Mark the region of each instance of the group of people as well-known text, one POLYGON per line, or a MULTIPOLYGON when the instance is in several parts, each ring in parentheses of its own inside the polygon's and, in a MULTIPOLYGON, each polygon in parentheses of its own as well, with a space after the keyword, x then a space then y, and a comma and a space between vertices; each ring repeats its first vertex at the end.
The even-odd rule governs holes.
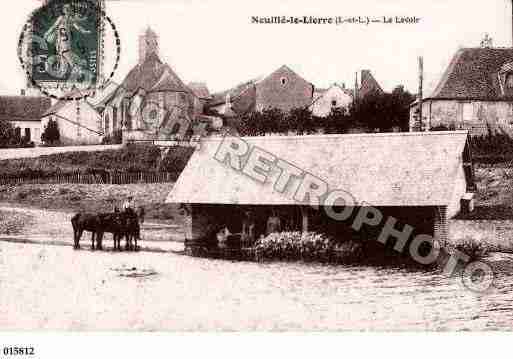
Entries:
MULTIPOLYGON (((242 227, 240 235, 240 239, 243 245, 252 245, 256 241, 257 237, 262 238, 272 233, 281 232, 282 230, 282 221, 276 210, 273 210, 267 219, 265 227, 265 231, 258 233, 256 226, 256 218, 254 214, 250 209, 243 212, 242 227)), ((220 245, 223 245, 227 240, 229 236, 233 235, 226 225, 222 230, 217 233, 217 240, 220 245)))

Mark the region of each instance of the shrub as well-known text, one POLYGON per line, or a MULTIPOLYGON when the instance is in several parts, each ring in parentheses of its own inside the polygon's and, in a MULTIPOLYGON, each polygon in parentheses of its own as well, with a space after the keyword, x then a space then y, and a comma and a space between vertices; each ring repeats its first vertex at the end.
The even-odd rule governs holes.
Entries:
POLYGON ((41 140, 45 145, 49 146, 53 145, 58 144, 60 139, 60 135, 58 126, 57 122, 53 120, 49 120, 45 127, 44 131, 41 135, 41 140))
POLYGON ((121 144, 122 142, 122 130, 118 130, 120 129, 116 130, 112 133, 108 135, 105 136, 102 140, 102 144, 121 144))

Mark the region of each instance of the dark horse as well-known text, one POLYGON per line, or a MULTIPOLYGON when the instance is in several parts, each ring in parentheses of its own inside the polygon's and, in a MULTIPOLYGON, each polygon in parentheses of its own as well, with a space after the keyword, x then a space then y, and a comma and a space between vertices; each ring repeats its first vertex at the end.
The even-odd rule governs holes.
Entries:
POLYGON ((116 249, 116 243, 119 243, 123 232, 123 221, 120 213, 102 213, 98 214, 84 213, 79 213, 72 217, 71 221, 74 233, 74 249, 80 249, 80 240, 84 231, 88 231, 92 233, 91 240, 92 244, 91 249, 93 250, 97 249, 102 250, 102 245, 103 233, 108 232, 113 233, 114 243, 116 249))
POLYGON ((137 241, 140 237, 140 227, 139 223, 141 219, 140 214, 136 212, 129 208, 122 214, 123 218, 123 231, 122 235, 124 235, 126 240, 125 246, 126 250, 137 250, 138 246, 137 241))
POLYGON ((101 243, 103 238, 104 233, 112 233, 114 244, 114 250, 121 250, 121 239, 125 237, 125 250, 137 249, 137 240, 139 237, 140 231, 138 215, 131 209, 125 210, 127 211, 102 214, 99 215, 100 219, 100 225, 97 234, 99 242, 101 243), (134 240, 135 246, 132 245, 132 239, 134 240))
POLYGON ((97 233, 99 243, 102 243, 104 233, 112 233, 113 237, 114 246, 114 250, 121 250, 120 242, 125 230, 126 225, 125 214, 118 212, 112 213, 105 213, 99 214, 100 221, 99 222, 100 224, 98 228, 97 233))
POLYGON ((114 244, 114 250, 121 250, 121 240, 124 236, 126 240, 126 250, 137 249, 137 241, 140 237, 139 214, 129 208, 125 212, 103 213, 98 214, 84 213, 77 213, 71 220, 74 232, 74 249, 80 248, 79 242, 84 231, 88 231, 92 233, 91 242, 93 251, 96 243, 96 249, 102 249, 102 244, 104 233, 112 233, 114 244), (131 243, 133 239, 134 244, 131 243))
POLYGON ((102 249, 101 243, 98 239, 97 235, 101 220, 99 216, 94 214, 86 213, 79 213, 72 217, 71 221, 74 233, 74 249, 80 249, 80 240, 84 231, 88 231, 91 232, 92 249, 95 250, 95 238, 97 242, 98 249, 102 249))

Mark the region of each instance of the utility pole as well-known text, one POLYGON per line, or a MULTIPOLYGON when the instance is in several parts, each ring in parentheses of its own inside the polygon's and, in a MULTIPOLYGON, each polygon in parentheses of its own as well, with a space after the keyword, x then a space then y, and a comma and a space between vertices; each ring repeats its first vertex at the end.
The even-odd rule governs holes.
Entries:
POLYGON ((418 120, 419 131, 422 131, 423 121, 423 57, 419 55, 418 59, 419 75, 419 80, 418 101, 418 117, 419 115, 418 120))
POLYGON ((355 82, 354 93, 354 97, 353 101, 354 103, 354 108, 356 108, 358 101, 358 72, 355 72, 355 82))

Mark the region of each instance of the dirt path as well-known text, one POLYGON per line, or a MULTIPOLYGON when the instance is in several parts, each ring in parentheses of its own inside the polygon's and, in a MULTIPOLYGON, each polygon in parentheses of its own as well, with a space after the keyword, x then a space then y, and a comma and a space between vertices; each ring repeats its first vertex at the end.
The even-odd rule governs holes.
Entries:
MULTIPOLYGON (((4 204, 0 204, 0 211, 21 213, 22 217, 27 219, 22 228, 16 234, 0 233, 0 241, 56 245, 72 246, 73 242, 73 232, 70 221, 73 213, 61 211, 49 210, 44 210, 36 208, 18 207, 4 204)), ((181 250, 184 237, 180 226, 150 222, 146 222, 142 225, 141 232, 141 236, 142 240, 139 244, 142 250, 155 251, 181 250)), ((90 248, 90 235, 87 231, 83 236, 81 242, 81 246, 88 249, 90 248)), ((107 233, 105 244, 108 251, 112 246, 111 235, 107 233)))

